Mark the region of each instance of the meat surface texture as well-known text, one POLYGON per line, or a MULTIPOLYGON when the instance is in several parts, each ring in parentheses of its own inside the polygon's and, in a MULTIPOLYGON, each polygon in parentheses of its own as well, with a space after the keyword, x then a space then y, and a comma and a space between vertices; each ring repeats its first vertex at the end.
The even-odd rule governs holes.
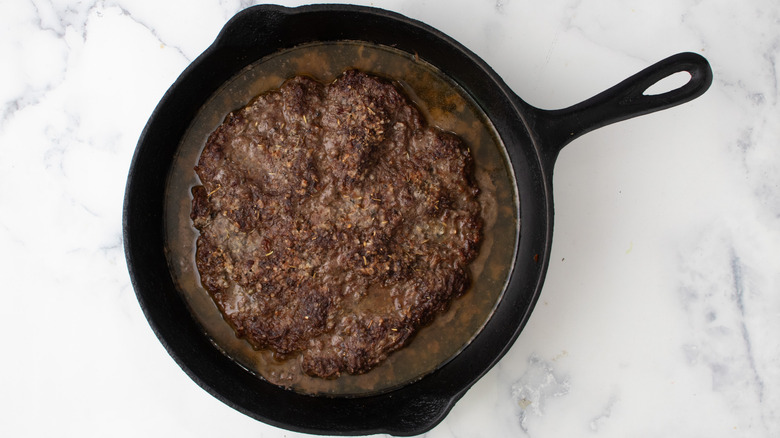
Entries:
POLYGON ((280 357, 298 357, 303 373, 326 378, 366 372, 409 342, 417 330, 446 309, 453 298, 465 292, 471 283, 467 265, 476 257, 483 230, 471 152, 457 136, 429 126, 412 103, 392 82, 351 69, 327 85, 301 75, 288 80, 279 88, 257 97, 245 107, 229 114, 208 139, 195 169, 202 184, 193 188, 191 219, 198 231, 196 262, 202 283, 237 334, 258 349, 271 349, 280 357))

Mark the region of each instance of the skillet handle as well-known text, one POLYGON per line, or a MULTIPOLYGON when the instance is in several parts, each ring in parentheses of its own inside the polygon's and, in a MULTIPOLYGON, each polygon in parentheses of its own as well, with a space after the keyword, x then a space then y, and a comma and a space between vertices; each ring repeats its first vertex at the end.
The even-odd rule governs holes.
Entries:
POLYGON ((552 165, 561 149, 571 141, 586 133, 609 124, 672 107, 692 100, 702 95, 711 85, 713 78, 711 67, 705 58, 697 54, 688 52, 671 56, 645 69, 599 94, 589 99, 565 109, 555 110, 545 110, 537 109, 535 125, 544 154, 548 156, 548 165, 552 165), (678 88, 659 94, 644 94, 651 86, 678 72, 688 72, 691 76, 688 82, 678 88))

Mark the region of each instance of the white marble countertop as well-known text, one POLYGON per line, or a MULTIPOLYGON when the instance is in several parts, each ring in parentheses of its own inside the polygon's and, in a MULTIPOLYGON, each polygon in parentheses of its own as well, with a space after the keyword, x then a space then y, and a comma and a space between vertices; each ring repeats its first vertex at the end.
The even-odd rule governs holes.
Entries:
MULTIPOLYGON (((396 11, 442 30, 484 58, 525 101, 542 108, 560 108, 579 102, 671 54, 690 50, 706 56, 714 69, 714 84, 704 96, 683 106, 606 127, 582 137, 564 149, 555 168, 556 223, 551 263, 542 296, 525 330, 504 359, 466 394, 428 437, 567 436, 622 437, 780 437, 780 104, 779 100, 780 4, 773 0, 568 1, 490 0, 390 0, 360 3, 396 11)), ((130 284, 122 246, 121 212, 126 176, 138 136, 159 99, 183 69, 211 43, 227 19, 250 2, 233 0, 159 1, 139 0, 97 1, 28 0, 0 2, 0 271, 2 281, 0 387, 0 436, 293 437, 300 435, 260 423, 223 405, 192 382, 165 352, 145 320, 130 284)))

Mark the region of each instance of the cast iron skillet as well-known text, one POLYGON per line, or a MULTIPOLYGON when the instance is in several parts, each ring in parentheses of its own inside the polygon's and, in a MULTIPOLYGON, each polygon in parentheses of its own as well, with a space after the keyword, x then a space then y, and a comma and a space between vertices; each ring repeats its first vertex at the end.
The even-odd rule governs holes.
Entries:
POLYGON ((427 431, 442 420, 456 401, 505 354, 525 325, 538 298, 549 261, 553 226, 552 168, 561 148, 582 134, 611 123, 678 105, 702 95, 712 82, 712 72, 705 58, 688 52, 667 58, 587 101, 563 110, 550 111, 534 108, 515 95, 488 65, 453 39, 424 24, 398 14, 372 8, 340 5, 317 5, 291 9, 275 6, 258 6, 244 10, 228 22, 214 43, 184 71, 158 104, 141 136, 131 164, 125 195, 123 223, 125 251, 131 279, 143 311, 156 335, 181 368, 198 384, 221 401, 251 417, 276 426, 302 432, 341 435, 384 433, 410 436, 427 431), (268 384, 242 368, 213 346, 191 314, 173 282, 164 254, 163 197, 167 177, 177 146, 199 108, 220 86, 247 65, 267 55, 308 42, 354 40, 392 46, 418 56, 439 68, 468 92, 490 118, 505 145, 516 178, 522 231, 517 238, 515 263, 502 300, 481 333, 452 360, 420 380, 385 393, 358 397, 328 397, 303 395, 268 384), (643 95, 644 91, 662 79, 683 70, 691 74, 690 80, 680 88, 658 95, 643 95))

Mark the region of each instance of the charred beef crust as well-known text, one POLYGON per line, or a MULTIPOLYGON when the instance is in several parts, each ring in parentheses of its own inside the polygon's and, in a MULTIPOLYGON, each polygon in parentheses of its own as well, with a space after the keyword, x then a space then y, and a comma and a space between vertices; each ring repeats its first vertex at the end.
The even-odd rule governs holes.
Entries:
POLYGON ((355 374, 369 370, 408 342, 414 332, 448 307, 450 301, 469 287, 468 264, 476 255, 482 228, 471 154, 457 136, 426 126, 418 111, 392 83, 357 71, 348 71, 326 86, 304 76, 289 79, 278 89, 259 96, 247 106, 230 114, 209 137, 195 169, 203 185, 194 187, 191 217, 200 234, 197 243, 196 263, 203 284, 237 334, 259 349, 270 349, 282 355, 300 351, 302 371, 314 376, 333 377, 345 372, 355 374))

